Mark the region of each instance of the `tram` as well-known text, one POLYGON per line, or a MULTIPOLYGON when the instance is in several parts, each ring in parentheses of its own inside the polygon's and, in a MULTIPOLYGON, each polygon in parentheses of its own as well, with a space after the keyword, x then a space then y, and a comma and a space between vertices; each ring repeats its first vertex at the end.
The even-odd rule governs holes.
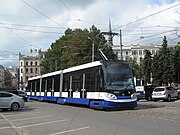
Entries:
POLYGON ((107 109, 118 108, 135 108, 137 105, 137 98, 135 94, 135 87, 132 72, 130 67, 127 61, 117 60, 100 60, 102 61, 97 61, 81 65, 50 73, 45 74, 40 76, 33 77, 28 79, 28 87, 27 94, 29 98, 41 101, 50 101, 59 103, 64 104, 78 104, 85 105, 91 108, 107 109))

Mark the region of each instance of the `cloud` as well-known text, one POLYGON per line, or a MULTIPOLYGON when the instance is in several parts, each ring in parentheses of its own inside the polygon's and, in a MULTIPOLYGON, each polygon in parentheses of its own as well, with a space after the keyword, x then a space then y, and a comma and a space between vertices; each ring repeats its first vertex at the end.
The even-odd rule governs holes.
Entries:
MULTIPOLYGON (((52 43, 60 37, 64 33, 65 29, 70 28, 85 28, 89 29, 93 25, 97 26, 101 31, 108 31, 108 22, 110 17, 112 25, 113 32, 119 32, 120 29, 122 29, 123 39, 123 45, 136 44, 160 44, 164 35, 168 37, 170 44, 175 44, 179 39, 173 40, 178 36, 174 34, 174 31, 166 32, 174 29, 173 27, 179 28, 180 24, 177 23, 177 20, 180 20, 180 15, 176 13, 180 8, 180 6, 177 7, 152 16, 132 24, 125 27, 120 27, 154 13, 175 5, 180 4, 180 0, 135 0, 131 1, 119 0, 87 0, 89 1, 81 0, 35 0, 23 0, 33 7, 29 6, 20 0, 1 0, 0 17, 0 53, 2 58, 6 58, 12 59, 8 56, 11 55, 17 58, 15 54, 21 53, 29 56, 29 50, 32 48, 42 48, 42 50, 48 49, 52 43), (168 27, 159 27, 157 26, 170 26, 168 27), (157 34, 156 36, 152 36, 153 34, 157 34), (140 39, 143 35, 144 39, 140 39), (11 52, 11 54, 6 52, 3 51, 11 52), (40 26, 46 26, 44 27, 38 27, 40 26), (36 10, 32 9, 35 8, 36 10), (39 12, 35 11, 38 10, 39 12), (45 16, 41 15, 44 14, 45 16), (18 25, 15 24, 22 24, 18 25)), ((16 63, 4 60, 5 61, 0 61, 0 64, 7 65, 7 64, 18 65, 18 63, 16 63)), ((119 44, 119 37, 115 36, 114 41, 115 44, 119 44)))

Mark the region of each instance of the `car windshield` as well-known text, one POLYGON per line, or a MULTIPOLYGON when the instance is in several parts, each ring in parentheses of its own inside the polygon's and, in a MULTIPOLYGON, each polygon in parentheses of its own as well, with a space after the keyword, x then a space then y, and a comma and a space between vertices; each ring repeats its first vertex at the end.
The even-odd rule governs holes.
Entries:
POLYGON ((154 90, 155 92, 159 92, 164 91, 164 88, 155 88, 154 90))
POLYGON ((130 68, 128 64, 124 63, 108 63, 106 67, 107 74, 106 79, 107 85, 107 89, 114 90, 123 90, 132 89, 134 88, 133 81, 130 68))

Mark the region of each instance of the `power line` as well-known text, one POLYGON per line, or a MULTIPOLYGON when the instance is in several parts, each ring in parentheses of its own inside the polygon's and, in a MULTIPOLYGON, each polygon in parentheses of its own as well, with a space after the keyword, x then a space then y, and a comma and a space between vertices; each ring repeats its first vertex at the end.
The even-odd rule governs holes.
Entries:
POLYGON ((28 6, 33 9, 40 14, 49 20, 53 22, 57 25, 65 29, 65 27, 64 27, 58 23, 47 16, 32 6, 23 0, 19 0, 21 1, 28 6))
POLYGON ((125 27, 126 26, 130 25, 139 21, 143 20, 147 18, 155 15, 163 12, 176 7, 179 6, 180 6, 180 4, 176 4, 178 5, 175 5, 171 7, 165 9, 154 13, 146 16, 137 20, 126 24, 119 27, 112 29, 114 30, 125 27))
POLYGON ((73 12, 62 0, 57 0, 60 2, 69 10, 69 13, 70 11, 72 15, 76 18, 78 19, 76 20, 79 20, 80 22, 80 20, 73 12))
POLYGON ((141 41, 143 41, 141 40, 146 41, 147 38, 150 38, 155 36, 160 35, 171 32, 175 31, 173 30, 169 30, 167 31, 162 32, 155 34, 154 34, 147 36, 142 37, 144 38, 140 38, 124 43, 127 44, 134 42, 141 41))
MULTIPOLYGON (((11 29, 3 24, 2 24, 4 27, 5 28, 12 32, 15 36, 22 40, 30 46, 31 46, 38 47, 36 46, 31 44, 26 40, 20 36, 11 29)), ((38 48, 40 48, 39 46, 38 48)))
MULTIPOLYGON (((23 31, 34 32, 44 33, 49 34, 62 34, 64 33, 55 32, 51 32, 43 31, 35 30, 25 29, 17 28, 7 27, 10 29, 23 31)), ((5 27, 4 27, 0 26, 0 28, 7 28, 5 27)))
POLYGON ((55 29, 63 29, 60 27, 47 26, 33 25, 20 24, 6 23, 0 22, 0 24, 11 25, 17 26, 21 26, 25 27, 23 26, 27 27, 38 28, 42 28, 55 29))

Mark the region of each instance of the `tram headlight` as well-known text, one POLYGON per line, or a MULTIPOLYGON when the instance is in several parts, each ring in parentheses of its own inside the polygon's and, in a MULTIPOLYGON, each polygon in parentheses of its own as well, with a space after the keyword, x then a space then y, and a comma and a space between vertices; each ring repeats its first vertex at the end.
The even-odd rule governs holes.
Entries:
POLYGON ((131 97, 131 99, 137 99, 137 95, 136 94, 132 94, 131 97))
POLYGON ((109 93, 106 93, 105 96, 109 99, 116 99, 118 98, 114 95, 109 93))

